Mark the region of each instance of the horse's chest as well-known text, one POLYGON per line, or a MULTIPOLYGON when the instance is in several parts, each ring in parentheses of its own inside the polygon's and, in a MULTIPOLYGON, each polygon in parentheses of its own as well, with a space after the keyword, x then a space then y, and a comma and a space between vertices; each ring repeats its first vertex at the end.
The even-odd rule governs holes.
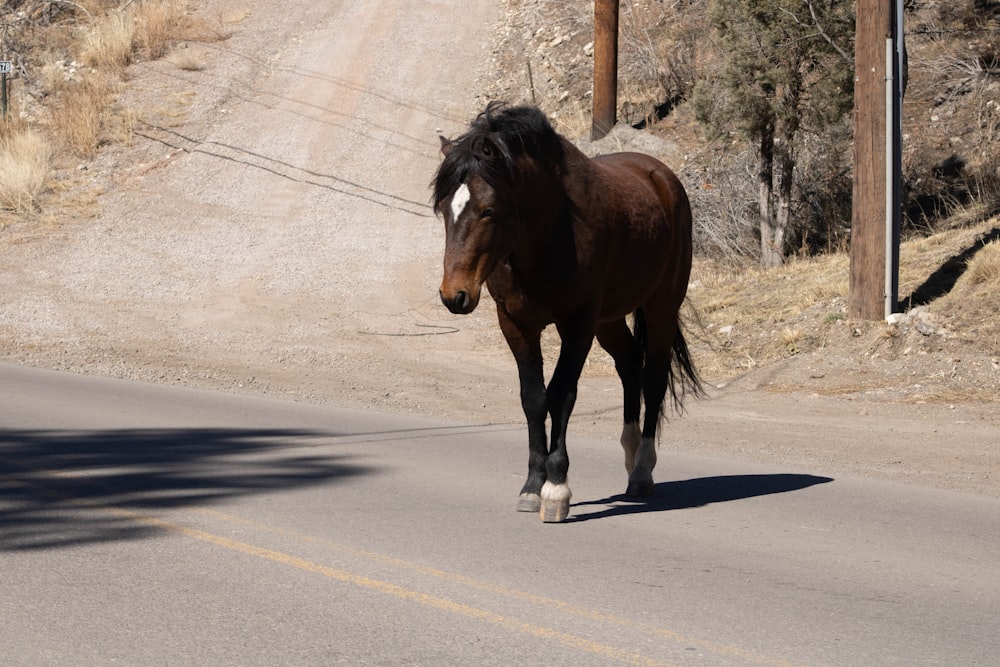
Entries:
POLYGON ((537 324, 543 326, 559 320, 579 307, 583 284, 581 277, 571 272, 543 269, 525 272, 507 262, 494 271, 487 282, 490 292, 496 300, 502 303, 508 315, 525 323, 537 324))

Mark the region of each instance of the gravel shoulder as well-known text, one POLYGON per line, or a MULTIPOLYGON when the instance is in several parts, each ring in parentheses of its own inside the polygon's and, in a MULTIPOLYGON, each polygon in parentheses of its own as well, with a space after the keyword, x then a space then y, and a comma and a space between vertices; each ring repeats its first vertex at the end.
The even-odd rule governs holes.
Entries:
MULTIPOLYGON (((437 134, 456 135, 483 104, 478 83, 497 66, 496 37, 503 32, 502 8, 494 2, 385 2, 263 3, 233 26, 229 40, 205 46, 208 65, 203 71, 183 72, 165 60, 133 66, 126 100, 139 114, 132 145, 106 150, 85 169, 99 194, 95 214, 49 222, 21 221, 0 231, 0 360, 23 365, 474 422, 520 424, 516 375, 487 301, 471 317, 453 317, 436 301, 443 234, 428 205, 430 180, 438 162, 437 134)), ((1000 496, 997 415, 989 404, 903 405, 877 400, 834 398, 802 391, 768 392, 782 368, 770 367, 727 383, 665 427, 663 476, 669 474, 669 449, 769 463, 821 473, 859 475, 1000 496)), ((610 364, 596 351, 583 379, 572 430, 618 446, 620 392, 610 364)), ((221 16, 241 8, 227 0, 200 2, 199 11, 221 16)))

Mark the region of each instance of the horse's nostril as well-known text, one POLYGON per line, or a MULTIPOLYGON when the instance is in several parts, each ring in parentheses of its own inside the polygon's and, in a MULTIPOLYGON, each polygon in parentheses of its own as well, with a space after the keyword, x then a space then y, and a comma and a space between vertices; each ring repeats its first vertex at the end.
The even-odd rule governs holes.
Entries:
POLYGON ((453 314, 466 314, 472 311, 473 305, 473 300, 471 296, 467 291, 461 290, 451 297, 447 297, 444 292, 440 292, 440 296, 443 303, 453 314))

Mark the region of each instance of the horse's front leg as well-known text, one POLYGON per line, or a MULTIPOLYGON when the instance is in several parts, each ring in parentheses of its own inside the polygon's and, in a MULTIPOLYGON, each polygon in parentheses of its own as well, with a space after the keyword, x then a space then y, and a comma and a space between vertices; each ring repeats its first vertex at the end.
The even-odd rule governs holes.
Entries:
POLYGON ((593 341, 594 328, 589 319, 558 326, 562 342, 559 359, 546 391, 546 401, 552 421, 552 434, 549 454, 546 464, 546 480, 541 491, 541 519, 546 522, 560 522, 566 519, 569 513, 571 493, 568 483, 569 460, 566 439, 568 424, 577 396, 578 381, 593 341))
POLYGON ((521 404, 527 421, 529 445, 528 475, 519 495, 517 510, 524 512, 538 512, 541 507, 541 493, 547 474, 548 447, 545 422, 547 416, 542 354, 540 343, 541 331, 523 329, 513 322, 502 308, 498 307, 500 325, 518 367, 521 404))

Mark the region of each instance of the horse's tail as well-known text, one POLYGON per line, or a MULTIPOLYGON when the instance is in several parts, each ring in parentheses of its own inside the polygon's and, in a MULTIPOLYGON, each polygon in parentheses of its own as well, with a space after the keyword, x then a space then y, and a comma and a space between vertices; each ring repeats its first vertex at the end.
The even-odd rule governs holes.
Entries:
POLYGON ((691 359, 680 321, 678 321, 678 326, 671 352, 671 363, 668 369, 668 387, 674 408, 677 413, 683 413, 683 401, 686 394, 690 392, 694 397, 701 397, 705 395, 704 387, 691 359))
MULTIPOLYGON (((667 385, 674 411, 678 414, 682 414, 684 410, 683 401, 688 393, 696 397, 703 397, 705 393, 703 384, 690 356, 687 344, 683 334, 682 323, 678 317, 678 325, 670 353, 670 362, 667 369, 667 385)), ((635 311, 635 318, 634 335, 642 354, 642 364, 644 367, 647 348, 647 337, 645 316, 641 308, 635 311)))
POLYGON ((634 312, 634 328, 633 335, 636 341, 640 355, 639 360, 639 368, 644 368, 647 346, 647 342, 646 321, 644 311, 640 308, 634 312))

